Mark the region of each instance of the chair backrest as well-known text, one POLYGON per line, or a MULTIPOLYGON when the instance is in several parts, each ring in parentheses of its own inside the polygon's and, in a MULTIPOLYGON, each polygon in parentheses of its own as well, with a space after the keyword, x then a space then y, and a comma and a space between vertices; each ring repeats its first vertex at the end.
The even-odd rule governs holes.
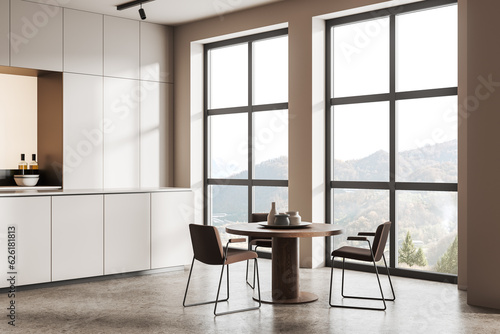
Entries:
MULTIPOLYGON (((269 213, 252 213, 251 216, 249 223, 266 222, 267 222, 268 214, 269 213)), ((271 240, 273 238, 261 237, 250 237, 249 235, 248 240, 248 242, 250 242, 255 239, 267 239, 271 240)))
POLYGON ((373 240, 372 250, 373 250, 375 261, 379 261, 382 257, 388 237, 390 231, 391 223, 390 221, 379 225, 375 233, 375 236, 373 240))
POLYGON ((195 259, 206 264, 214 265, 223 264, 223 250, 218 230, 213 226, 193 224, 189 224, 192 245, 195 259))
POLYGON ((251 221, 248 223, 265 222, 266 222, 268 217, 268 213, 252 213, 251 216, 251 221))

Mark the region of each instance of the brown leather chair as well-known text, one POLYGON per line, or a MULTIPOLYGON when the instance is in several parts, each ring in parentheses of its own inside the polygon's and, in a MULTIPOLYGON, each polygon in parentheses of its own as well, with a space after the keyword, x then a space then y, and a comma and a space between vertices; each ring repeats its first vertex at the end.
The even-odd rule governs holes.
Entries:
MULTIPOLYGON (((253 246, 255 246, 254 251, 256 252, 258 247, 272 248, 272 238, 257 238, 248 236, 248 249, 251 250, 253 246)), ((267 221, 268 213, 251 213, 251 219, 249 223, 265 222, 267 221)), ((246 281, 249 286, 253 289, 255 286, 255 267, 254 270, 253 285, 248 281, 249 261, 247 261, 246 274, 246 281)))
POLYGON ((217 228, 213 226, 190 224, 189 226, 193 250, 194 254, 184 297, 183 304, 184 307, 215 303, 214 312, 215 316, 220 315, 245 311, 259 309, 261 305, 260 285, 258 272, 257 253, 249 250, 235 250, 229 248, 229 244, 235 242, 246 242, 245 238, 230 239, 227 244, 225 249, 223 249, 217 228), (250 260, 253 259, 257 274, 257 278, 259 305, 255 307, 235 310, 226 312, 217 313, 217 307, 218 303, 229 299, 229 264, 250 260), (197 260, 208 265, 222 265, 216 299, 213 301, 204 302, 186 305, 186 300, 187 294, 195 260, 197 260), (219 295, 225 266, 227 266, 227 297, 219 301, 219 295))
POLYGON ((347 240, 358 241, 366 241, 368 244, 368 248, 364 248, 348 246, 344 246, 332 252, 332 262, 337 257, 343 257, 342 272, 342 282, 341 293, 343 298, 350 298, 370 300, 381 300, 383 303, 383 308, 363 307, 340 305, 333 305, 331 298, 332 294, 333 272, 333 265, 331 271, 331 275, 329 301, 330 306, 336 307, 362 309, 377 310, 386 310, 386 301, 395 301, 395 295, 389 271, 384 254, 384 251, 390 230, 391 222, 385 222, 377 227, 376 232, 361 232, 356 236, 347 237, 347 240), (377 298, 356 296, 349 296, 344 294, 344 274, 345 260, 346 258, 373 263, 377 277, 379 288, 380 288, 381 298, 377 298), (383 258, 387 273, 392 293, 392 298, 385 298, 383 292, 376 263, 376 262, 383 258), (368 238, 366 237, 373 236, 373 244, 371 244, 368 238))

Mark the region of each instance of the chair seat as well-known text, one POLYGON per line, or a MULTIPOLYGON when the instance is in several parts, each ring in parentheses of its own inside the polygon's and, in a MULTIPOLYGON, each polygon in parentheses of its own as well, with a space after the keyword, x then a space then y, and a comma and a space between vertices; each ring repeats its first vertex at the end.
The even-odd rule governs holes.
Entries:
POLYGON ((247 250, 243 250, 229 249, 227 255, 226 264, 230 264, 242 261, 258 258, 258 256, 256 252, 247 250))
POLYGON ((370 249, 356 247, 350 246, 344 246, 332 252, 332 257, 340 257, 353 259, 363 261, 367 261, 372 262, 372 256, 370 250, 370 249))
POLYGON ((270 239, 254 239, 249 242, 249 245, 254 246, 260 247, 264 247, 271 248, 272 246, 272 240, 270 239))

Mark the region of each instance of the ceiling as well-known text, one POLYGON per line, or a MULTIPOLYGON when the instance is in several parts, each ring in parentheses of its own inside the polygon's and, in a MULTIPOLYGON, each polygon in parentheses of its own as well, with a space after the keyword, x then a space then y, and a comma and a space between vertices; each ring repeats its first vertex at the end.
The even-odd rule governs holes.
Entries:
MULTIPOLYGON (((220 16, 221 18, 228 13, 253 7, 255 7, 283 0, 156 0, 143 5, 147 18, 147 22, 169 25, 176 25, 207 18, 220 16)), ((138 12, 139 6, 134 7, 119 11, 115 7, 131 0, 29 0, 29 1, 48 4, 58 4, 63 7, 126 18, 140 20, 138 12)))

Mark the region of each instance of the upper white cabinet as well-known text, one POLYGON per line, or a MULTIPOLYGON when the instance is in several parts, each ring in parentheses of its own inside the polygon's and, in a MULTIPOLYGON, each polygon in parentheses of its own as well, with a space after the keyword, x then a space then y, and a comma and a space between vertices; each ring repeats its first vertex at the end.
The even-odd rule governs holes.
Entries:
POLYGON ((103 275, 103 195, 81 195, 77 196, 54 196, 52 199, 52 280, 54 281, 87 277, 103 275))
POLYGON ((188 224, 193 223, 194 205, 194 194, 190 191, 178 191, 180 192, 156 193, 151 194, 151 257, 151 269, 174 266, 185 265, 191 263, 193 254, 188 224))
POLYGON ((141 128, 140 143, 141 145, 140 150, 141 154, 140 159, 141 187, 164 187, 171 186, 171 181, 173 177, 173 171, 168 167, 171 160, 173 149, 172 135, 173 131, 172 111, 173 109, 173 85, 165 83, 141 81, 143 96, 141 103, 141 115, 140 120, 141 128))
POLYGON ((103 75, 103 15, 68 9, 64 9, 64 71, 78 73, 99 75, 103 75))
MULTIPOLYGON (((5 264, 7 264, 7 228, 10 226, 15 226, 15 252, 14 256, 15 264, 13 269, 9 270, 18 273, 16 285, 36 284, 51 281, 51 273, 51 201, 51 197, 27 197, 23 198, 0 198, 0 210, 2 217, 0 221, 0 244, 5 255, 5 264)), ((0 287, 6 287, 8 282, 4 276, 8 270, 3 270, 1 276, 0 287)), ((1 267, 7 269, 6 265, 1 267)))
POLYGON ((9 65, 9 52, 10 48, 9 44, 10 18, 9 14, 11 9, 9 9, 10 5, 8 0, 0 0, 0 65, 7 66, 9 65))
POLYGON ((173 30, 171 27, 144 22, 140 22, 140 72, 142 80, 165 82, 173 83, 173 30))
POLYGON ((103 119, 103 78, 98 76, 64 73, 63 78, 63 117, 64 127, 63 140, 64 156, 63 185, 65 189, 97 189, 103 187, 103 149, 104 133, 107 129, 103 119))
POLYGON ((112 77, 136 79, 140 79, 140 60, 139 41, 140 37, 139 30, 139 22, 132 20, 106 16, 104 18, 104 75, 112 77))
POLYGON ((62 71, 63 67, 63 9, 60 7, 36 3, 17 0, 11 0, 11 25, 10 44, 11 66, 37 69, 58 71, 62 71))
POLYGON ((105 223, 104 236, 105 274, 112 274, 144 270, 150 269, 150 193, 143 193, 141 194, 119 194, 105 195, 104 199, 105 223))
POLYGON ((140 88, 138 80, 121 79, 104 77, 104 125, 106 129, 104 133, 104 188, 138 188, 140 185, 140 128, 139 124, 140 88))

